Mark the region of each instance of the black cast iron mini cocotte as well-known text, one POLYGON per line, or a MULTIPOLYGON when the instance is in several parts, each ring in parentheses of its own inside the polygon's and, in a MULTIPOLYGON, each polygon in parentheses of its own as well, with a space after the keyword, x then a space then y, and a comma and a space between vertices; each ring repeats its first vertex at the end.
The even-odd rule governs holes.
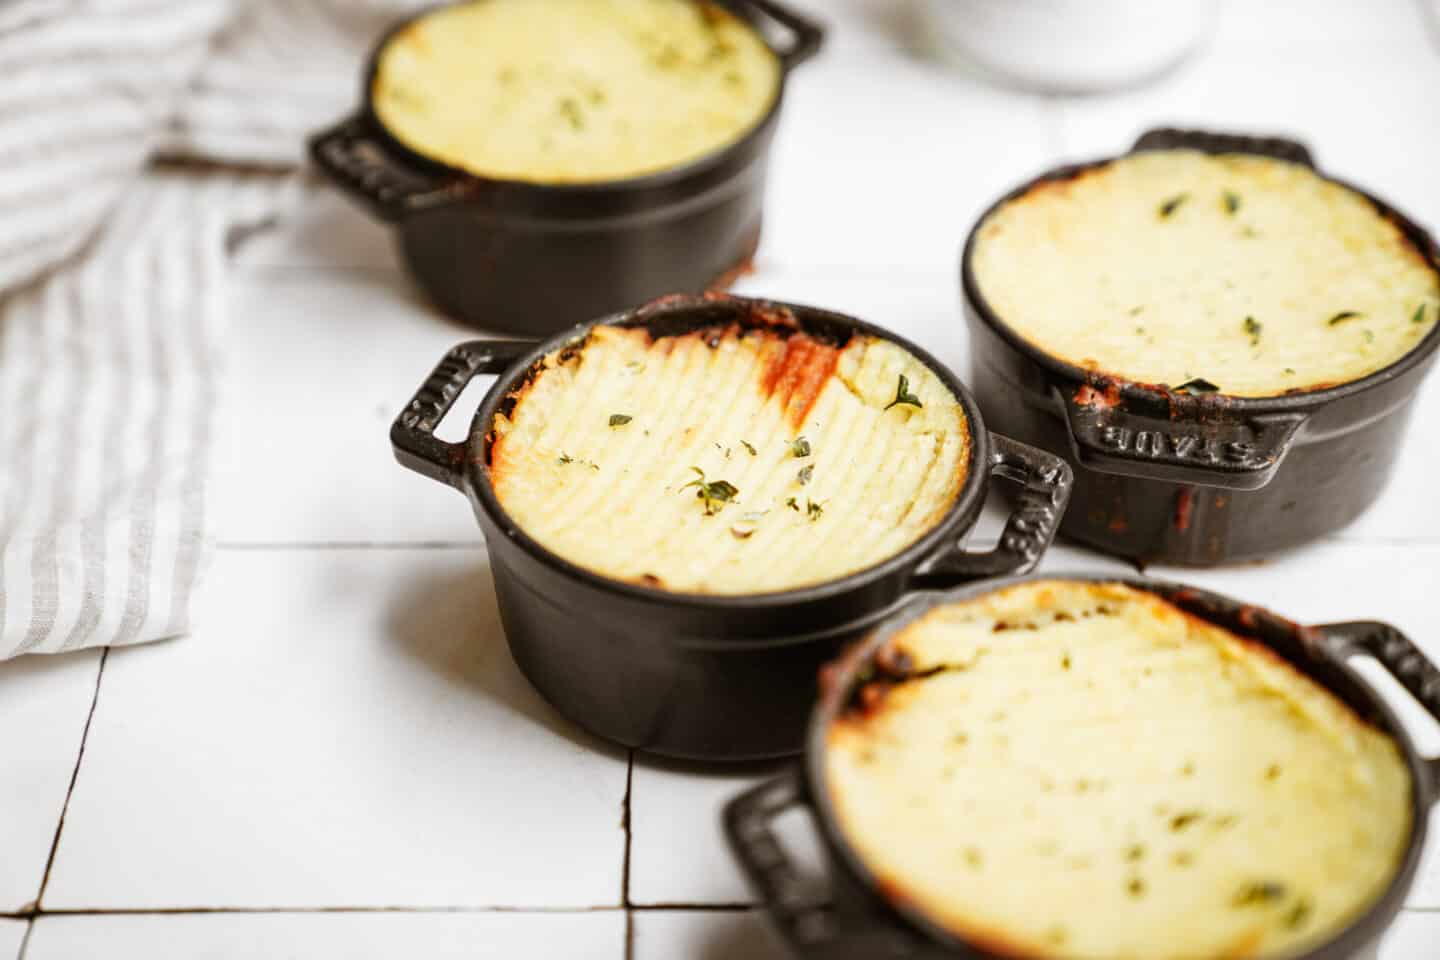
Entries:
POLYGON ((950 371, 913 344, 858 319, 810 307, 717 295, 668 298, 640 308, 577 326, 545 342, 479 341, 459 345, 448 354, 397 420, 390 434, 397 458, 404 466, 465 492, 486 538, 502 624, 514 658, 531 683, 564 715, 598 736, 653 753, 702 760, 742 760, 798 753, 820 666, 848 642, 862 635, 913 593, 1033 568, 1053 538, 1069 494, 1070 472, 1062 459, 988 432, 969 393, 950 371), (678 593, 611 579, 579 567, 539 545, 507 515, 494 494, 488 460, 489 436, 496 412, 544 355, 582 343, 592 327, 603 324, 642 327, 661 337, 732 324, 807 335, 838 345, 859 334, 891 340, 931 368, 960 401, 972 435, 963 489, 941 521, 902 552, 861 572, 810 587, 766 594, 723 596, 678 593), (1021 494, 996 547, 988 553, 965 552, 961 542, 975 524, 992 476, 1020 484, 1021 494), (474 416, 466 443, 447 443, 434 437, 435 428, 468 382, 483 374, 500 374, 474 416))
MULTIPOLYGON (((1237 398, 1216 394, 1193 396, 1084 369, 1045 353, 1006 325, 981 294, 972 265, 979 228, 998 207, 1044 182, 1068 179, 1113 160, 1109 159, 1049 171, 1003 197, 980 217, 967 239, 961 265, 963 297, 972 344, 972 382, 988 421, 1006 433, 1062 455, 1076 468, 1075 499, 1062 528, 1063 534, 1110 553, 1141 559, 1203 565, 1259 557, 1327 534, 1355 519, 1381 493, 1403 439, 1414 396, 1440 345, 1440 324, 1432 328, 1405 357, 1361 379, 1331 387, 1262 398, 1237 398)), ((1309 151, 1295 141, 1158 129, 1142 136, 1132 150, 1193 149, 1208 153, 1250 153, 1314 167, 1309 151)), ((1440 249, 1425 231, 1375 196, 1336 180, 1370 200, 1439 271, 1440 249)))
POLYGON ((666 294, 724 286, 747 267, 759 241, 768 150, 780 116, 786 74, 820 50, 823 29, 771 0, 731 0, 723 4, 763 33, 785 33, 785 46, 772 45, 781 63, 780 87, 767 113, 738 141, 683 165, 639 177, 593 183, 549 184, 481 177, 423 156, 387 132, 373 109, 373 84, 380 54, 389 40, 430 10, 398 23, 379 40, 365 70, 359 111, 309 142, 313 161, 339 187, 379 219, 394 226, 405 262, 422 289, 444 310, 472 326, 531 336, 549 335, 574 324, 666 294))
MULTIPOLYGON (((967 600, 1034 579, 1116 583, 1117 577, 1085 576, 1009 577, 914 600, 836 663, 810 721, 805 759, 798 769, 746 791, 726 806, 723 825, 732 851, 775 927, 796 956, 805 960, 1004 960, 983 946, 957 938, 902 899, 886 898, 882 886, 846 840, 825 785, 825 751, 830 724, 848 705, 865 676, 896 676, 879 655, 896 632, 937 606, 967 600), (804 807, 814 815, 824 846, 830 891, 820 891, 798 870, 776 838, 772 823, 786 810, 804 807)), ((1397 743, 1411 776, 1411 827, 1404 855, 1383 895, 1333 939, 1288 960, 1374 960, 1381 936, 1402 907, 1424 848, 1430 810, 1440 803, 1440 757, 1422 758, 1394 713, 1352 665, 1355 658, 1374 657, 1436 720, 1440 722, 1440 673, 1401 631, 1383 622, 1355 622, 1303 627, 1275 614, 1220 595, 1176 583, 1126 578, 1118 581, 1152 593, 1201 618, 1259 642, 1328 690, 1397 743)))

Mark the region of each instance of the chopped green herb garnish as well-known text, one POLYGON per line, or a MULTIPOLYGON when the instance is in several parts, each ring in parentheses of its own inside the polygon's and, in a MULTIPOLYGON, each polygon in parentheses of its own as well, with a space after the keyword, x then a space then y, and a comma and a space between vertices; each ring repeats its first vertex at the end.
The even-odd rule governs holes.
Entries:
POLYGON ((1309 918, 1312 911, 1312 906, 1308 900, 1301 897, 1287 914, 1285 921, 1288 928, 1297 929, 1305 924, 1309 918))
POLYGON ((636 373, 643 372, 645 365, 642 361, 635 361, 627 362, 626 367, 629 370, 636 373))
POLYGON ((1244 331, 1250 336, 1252 346, 1258 345, 1263 327, 1261 323, 1255 320, 1253 316, 1247 316, 1244 321, 1243 326, 1244 331))
POLYGON ((608 423, 611 428, 622 426, 631 422, 633 418, 631 416, 623 414, 612 414, 609 418, 608 423))
POLYGON ((725 480, 711 481, 706 480, 704 471, 692 465, 691 470, 697 474, 697 478, 683 485, 680 489, 683 490, 693 486, 698 488, 696 496, 703 501, 706 516, 714 515, 725 503, 733 501, 739 490, 725 480))
POLYGON ((1216 385, 1203 378, 1194 378, 1174 388, 1174 392, 1195 395, 1214 393, 1218 392, 1220 388, 1216 385))
POLYGON ((1366 329, 1363 332, 1366 343, 1374 343, 1375 336, 1372 330, 1366 329))
POLYGON ((567 97, 560 101, 559 108, 560 114, 567 119, 572 129, 579 131, 585 127, 584 120, 579 103, 575 99, 567 97))
POLYGON ((742 439, 741 444, 751 456, 756 456, 758 451, 748 442, 742 439))
POLYGON ((1125 858, 1127 862, 1137 862, 1143 859, 1145 855, 1145 848, 1143 844, 1132 844, 1126 851, 1125 858))
POLYGON ((814 465, 810 464, 801 469, 797 475, 797 480, 799 484, 804 485, 809 483, 812 477, 814 469, 814 465))
POLYGON ((809 441, 803 435, 796 438, 791 444, 791 448, 793 455, 797 458, 804 458, 810 456, 812 451, 809 441))
POLYGON ((1293 375, 1297 372, 1295 369, 1290 367, 1286 367, 1283 372, 1287 375, 1293 375))
POLYGON ((1128 311, 1128 315, 1132 317, 1137 316, 1144 310, 1144 305, 1138 305, 1133 307, 1128 311))
POLYGON ((909 392, 909 382, 907 377, 901 373, 898 378, 896 397, 882 409, 887 410, 897 405, 904 404, 912 405, 920 409, 923 405, 917 396, 909 392))
POLYGON ((1422 301, 1417 307, 1411 318, 1411 322, 1415 324, 1419 324, 1423 322, 1426 308, 1426 304, 1422 301))
POLYGON ((562 451, 560 455, 557 459, 557 463, 561 465, 567 465, 574 462, 574 459, 566 453, 562 451))
POLYGON ((786 501, 786 506, 798 513, 800 509, 795 497, 789 497, 786 501))
POLYGON ((1232 906, 1240 907, 1267 904, 1283 898, 1286 892, 1283 884, 1273 881, 1262 881, 1249 884, 1241 889, 1232 900, 1232 906))
POLYGON ((1328 326, 1335 326, 1347 320, 1357 318, 1363 316, 1361 312, 1347 310, 1334 314, 1328 321, 1328 326))
POLYGON ((823 506, 810 500, 807 497, 807 502, 806 513, 809 519, 813 522, 817 520, 823 512, 823 506))
POLYGON ((1186 827, 1202 818, 1203 814, 1196 811, 1188 811, 1175 815, 1170 822, 1170 827, 1172 831, 1178 832, 1185 829, 1186 827))
POLYGON ((1132 877, 1127 884, 1127 891, 1132 897, 1139 898, 1144 896, 1146 887, 1144 881, 1139 877, 1132 877))
POLYGON ((1227 214, 1234 215, 1239 209, 1241 205, 1241 198, 1237 193, 1230 191, 1226 191, 1223 195, 1224 206, 1227 214))
POLYGON ((1171 198, 1163 202, 1159 208, 1158 213, 1160 218, 1165 219, 1171 217, 1176 211, 1189 197, 1189 193, 1182 193, 1171 198))

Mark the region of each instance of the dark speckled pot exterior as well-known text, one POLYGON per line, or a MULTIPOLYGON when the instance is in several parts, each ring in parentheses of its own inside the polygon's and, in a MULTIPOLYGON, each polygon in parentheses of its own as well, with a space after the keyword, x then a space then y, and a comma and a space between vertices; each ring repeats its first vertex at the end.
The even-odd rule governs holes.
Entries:
POLYGON ((614 312, 662 295, 723 287, 747 268, 759 242, 769 147, 782 110, 784 75, 818 51, 824 34, 818 25, 769 0, 729 0, 725 3, 769 37, 784 36, 774 46, 782 65, 781 92, 759 124, 737 142, 683 166, 636 178, 589 184, 538 184, 478 177, 415 153, 387 132, 374 112, 371 94, 378 55, 389 39, 426 11, 397 24, 378 41, 365 74, 358 113, 312 138, 309 149, 316 166, 375 217, 394 226, 405 263, 423 290, 446 312, 475 327, 528 336, 546 336, 598 315, 614 312))
MULTIPOLYGON (((988 423, 1007 434, 1065 456, 1076 472, 1075 497, 1061 533, 1104 551, 1137 560, 1206 565, 1263 557, 1335 531, 1362 513, 1382 491, 1403 441, 1415 393, 1440 348, 1440 325, 1430 331, 1410 354, 1368 377, 1333 388, 1272 398, 1185 397, 1137 384, 1119 383, 1046 355, 1008 329, 980 295, 970 264, 975 238, 986 211, 970 234, 961 263, 964 309, 972 344, 972 383, 988 423), (1115 406, 1086 404, 1107 393, 1115 406)), ((1305 148, 1295 142, 1159 129, 1138 140, 1135 150, 1184 147, 1212 153, 1247 152, 1313 165, 1305 148)), ((1440 250, 1427 233, 1377 198, 1370 198, 1440 270, 1440 250)), ((1045 180, 1064 179, 1096 163, 1050 171, 1001 199, 996 206, 1045 180)))
MULTIPOLYGON (((810 721, 805 760, 797 769, 749 790, 727 805, 723 823, 729 844, 762 908, 795 957, 805 960, 1004 960, 1003 956, 947 932, 905 901, 886 899, 881 885, 845 839, 824 783, 824 752, 827 733, 879 651, 897 631, 937 605, 964 600, 1034 578, 1014 577, 972 585, 911 601, 836 664, 810 721), (780 845, 773 826, 777 816, 796 807, 812 812, 825 850, 829 891, 819 891, 803 876, 780 845)), ((1226 597, 1180 584, 1136 578, 1124 582, 1170 600, 1193 614, 1257 640, 1329 690, 1398 743, 1411 775, 1411 827, 1403 858, 1383 896, 1337 936, 1291 960, 1374 960, 1383 934, 1404 904, 1425 844, 1430 812, 1440 798, 1440 758, 1423 758, 1388 705, 1351 664, 1358 657, 1374 657, 1440 722, 1440 673, 1408 638, 1387 623, 1363 622, 1305 626, 1226 597)), ((1042 578, 1090 582, 1115 579, 1083 575, 1042 578)))
POLYGON ((820 666, 917 592, 1032 569, 1052 540, 1069 494, 1070 472, 1061 459, 988 432, 969 393, 952 373, 915 345, 858 319, 808 307, 708 294, 702 298, 671 297, 629 312, 582 324, 539 345, 518 341, 475 341, 452 349, 397 420, 390 435, 400 463, 465 493, 486 538, 500 613, 510 650, 527 678, 562 714, 601 737, 651 753, 707 761, 751 760, 799 752, 820 666), (755 317, 782 319, 822 340, 841 343, 857 332, 892 340, 930 366, 961 402, 970 425, 972 444, 966 479, 950 511, 934 528, 897 555, 863 571, 815 586, 770 594, 723 596, 674 593, 599 576, 548 551, 519 528, 499 504, 490 481, 486 436, 499 406, 537 359, 579 341, 596 324, 637 325, 672 335, 715 324, 748 323, 755 317), (993 479, 1019 484, 1018 502, 995 550, 977 553, 962 548, 993 479), (469 381, 483 374, 500 374, 473 418, 469 441, 455 444, 439 441, 432 432, 469 381))

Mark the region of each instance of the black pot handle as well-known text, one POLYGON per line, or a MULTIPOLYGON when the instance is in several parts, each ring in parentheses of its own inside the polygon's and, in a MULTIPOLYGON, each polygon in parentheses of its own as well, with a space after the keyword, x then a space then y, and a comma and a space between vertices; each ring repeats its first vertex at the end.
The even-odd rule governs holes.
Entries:
MULTIPOLYGON (((1397 628, 1387 623, 1371 621, 1359 621, 1318 625, 1312 628, 1320 633, 1331 644, 1330 653, 1342 658, 1357 654, 1368 654, 1378 661, 1436 721, 1440 724, 1440 671, 1409 638, 1397 628)), ((1440 803, 1440 756, 1424 760, 1430 778, 1429 793, 1432 805, 1440 803)))
POLYGON ((521 340, 469 341, 454 347, 437 366, 392 425, 390 437, 397 462, 420 474, 464 491, 467 444, 446 442, 435 437, 434 431, 468 383, 478 375, 501 373, 517 359, 534 348, 534 342, 521 340))
POLYGON ((1316 165, 1307 147, 1298 141, 1282 137, 1261 137, 1172 128, 1160 128, 1147 131, 1138 138, 1131 150, 1132 153, 1149 150, 1190 149, 1212 154, 1229 153, 1243 153, 1261 155, 1304 165, 1313 169, 1316 165))
POLYGON ((309 142, 310 155, 318 167, 342 190, 360 202, 379 219, 388 222, 397 222, 415 212, 455 200, 462 188, 460 180, 435 177, 422 172, 398 157, 365 117, 357 114, 312 137, 309 142))
POLYGON ((820 24, 770 0, 743 0, 744 4, 786 28, 793 35, 790 44, 782 50, 777 50, 783 69, 788 72, 815 55, 821 48, 824 37, 824 29, 820 24))
POLYGON ((1237 490, 1255 490, 1269 483, 1306 416, 1302 413, 1265 414, 1239 418, 1222 413, 1201 412, 1193 419, 1173 420, 1126 410, 1124 399, 1113 399, 1086 384, 1074 389, 1062 385, 1055 390, 1066 413, 1074 457, 1082 466, 1102 473, 1237 490))
POLYGON ((749 885, 789 945, 803 958, 818 958, 826 953, 825 946, 834 943, 838 936, 834 915, 828 903, 820 901, 809 891, 775 835, 771 823, 787 809, 808 805, 808 794, 799 771, 793 770, 752 788, 730 801, 724 809, 723 825, 728 843, 749 885))
POLYGON ((912 576, 910 587, 914 589, 946 589, 977 578, 1026 573, 1033 570, 1055 537, 1072 491, 1073 473, 1063 458, 994 433, 990 437, 993 447, 990 458, 990 475, 1020 484, 1022 489, 995 548, 985 553, 969 553, 953 543, 923 562, 912 576))

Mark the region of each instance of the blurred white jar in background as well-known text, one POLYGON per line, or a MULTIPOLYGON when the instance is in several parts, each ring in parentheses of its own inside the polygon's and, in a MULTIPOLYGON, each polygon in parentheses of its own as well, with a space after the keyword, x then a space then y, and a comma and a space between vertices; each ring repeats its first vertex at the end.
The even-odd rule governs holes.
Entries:
POLYGON ((1217 0, 950 0, 918 0, 923 40, 940 56, 971 62, 1018 86, 1051 92, 1095 92, 1134 85, 1158 77, 1181 62, 1207 38, 1215 21, 1217 0))

